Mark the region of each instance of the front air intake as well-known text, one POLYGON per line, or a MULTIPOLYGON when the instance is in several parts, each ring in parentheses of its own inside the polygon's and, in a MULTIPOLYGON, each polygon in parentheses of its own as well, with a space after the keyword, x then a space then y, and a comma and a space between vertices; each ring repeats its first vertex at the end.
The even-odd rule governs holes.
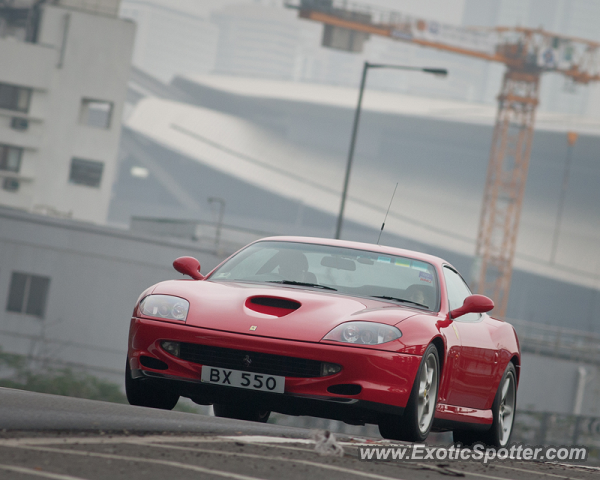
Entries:
POLYGON ((327 387, 327 391, 334 394, 345 395, 357 395, 361 393, 362 389, 362 385, 352 384, 338 384, 327 387))
POLYGON ((140 362, 144 367, 159 370, 164 370, 168 369, 168 365, 164 362, 158 359, 152 357, 146 356, 140 356, 140 362))
POLYGON ((248 298, 245 304, 247 308, 258 313, 280 317, 287 315, 298 309, 301 305, 299 302, 285 298, 262 296, 248 298))

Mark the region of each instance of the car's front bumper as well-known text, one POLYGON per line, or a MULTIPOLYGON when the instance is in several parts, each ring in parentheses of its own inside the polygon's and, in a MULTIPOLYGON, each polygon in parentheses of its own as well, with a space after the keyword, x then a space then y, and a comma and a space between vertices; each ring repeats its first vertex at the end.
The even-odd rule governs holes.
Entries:
MULTIPOLYGON (((376 422, 381 413, 402 414, 408 400, 420 362, 420 356, 346 345, 338 345, 293 341, 217 331, 177 324, 133 317, 131 321, 128 354, 129 364, 133 376, 178 391, 181 395, 192 398, 200 403, 230 403, 233 396, 237 402, 259 402, 265 409, 290 414, 318 416, 358 422, 376 422), (164 340, 213 346, 238 350, 245 352, 259 352, 314 360, 338 364, 343 367, 339 373, 323 377, 298 378, 286 377, 284 395, 204 383, 200 381, 202 365, 184 360, 166 352, 159 344, 164 340), (356 395, 342 395, 329 392, 328 387, 348 384, 359 385, 362 390, 356 395), (142 356, 158 359, 166 364, 168 368, 156 369, 142 365, 140 360, 142 356)), ((238 370, 245 370, 241 363, 238 370)))

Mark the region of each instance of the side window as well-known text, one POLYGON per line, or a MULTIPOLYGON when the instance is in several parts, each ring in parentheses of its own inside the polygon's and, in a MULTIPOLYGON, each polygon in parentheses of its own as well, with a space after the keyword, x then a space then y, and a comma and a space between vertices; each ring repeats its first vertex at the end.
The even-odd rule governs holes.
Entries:
POLYGON ((0 144, 0 170, 18 173, 20 169, 23 150, 22 148, 10 146, 4 144, 0 144))
POLYGON ((43 318, 45 313, 47 298, 50 282, 50 278, 22 273, 14 272, 12 274, 6 310, 9 312, 22 313, 43 318))
MULTIPOLYGON (((458 308, 462 306, 466 298, 472 294, 470 290, 459 274, 447 267, 444 267, 444 275, 446 282, 450 311, 451 310, 458 308)), ((473 322, 478 320, 482 315, 473 313, 462 316, 457 321, 466 322, 473 322)))
POLYGON ((76 158, 72 158, 69 179, 70 182, 76 184, 99 188, 101 183, 104 164, 101 162, 76 158))
POLYGON ((29 109, 32 90, 29 88, 0 83, 0 108, 24 113, 28 113, 29 109))
MULTIPOLYGON (((21 166, 21 160, 23 152, 22 148, 1 144, 0 145, 0 171, 19 173, 21 166)), ((12 176, 5 176, 2 180, 2 184, 1 188, 6 191, 15 192, 19 190, 19 179, 12 176)))
POLYGON ((102 129, 110 129, 113 109, 113 103, 111 102, 84 98, 81 103, 80 112, 80 124, 102 129))

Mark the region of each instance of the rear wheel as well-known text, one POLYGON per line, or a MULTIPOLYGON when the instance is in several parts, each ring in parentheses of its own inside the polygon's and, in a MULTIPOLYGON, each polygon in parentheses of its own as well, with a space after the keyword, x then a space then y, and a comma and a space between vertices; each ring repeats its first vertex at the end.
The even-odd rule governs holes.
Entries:
POLYGON ((471 445, 475 443, 480 442, 493 447, 503 447, 508 444, 512 432, 515 416, 517 386, 516 385, 516 371, 512 361, 508 365, 500 383, 492 406, 493 420, 491 428, 487 432, 453 431, 453 441, 461 443, 465 445, 471 445))
POLYGON ((405 411, 403 416, 386 416, 380 419, 379 426, 380 433, 384 438, 403 441, 420 442, 426 439, 432 427, 437 403, 439 380, 439 356, 435 346, 430 344, 422 358, 405 411))
POLYGON ((243 420, 265 423, 268 421, 271 412, 267 410, 261 410, 260 408, 247 405, 219 404, 214 404, 213 407, 215 416, 243 420))
POLYGON ((171 391, 164 389, 160 389, 144 380, 132 378, 129 362, 127 359, 125 377, 125 388, 128 401, 132 405, 168 410, 173 410, 179 399, 179 395, 171 391))

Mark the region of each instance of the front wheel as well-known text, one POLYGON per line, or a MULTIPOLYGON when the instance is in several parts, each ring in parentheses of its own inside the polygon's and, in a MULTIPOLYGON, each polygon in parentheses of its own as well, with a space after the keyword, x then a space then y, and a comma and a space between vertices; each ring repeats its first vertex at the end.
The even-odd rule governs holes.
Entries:
POLYGON ((402 417, 394 416, 384 416, 379 423, 380 434, 387 439, 415 442, 423 442, 427 437, 433 424, 437 403, 440 371, 438 351, 434 345, 430 344, 422 358, 409 399, 402 417))
POLYGON ((214 404, 213 407, 215 416, 243 420, 252 421, 262 423, 266 423, 268 420, 271 412, 267 410, 262 410, 257 407, 246 405, 218 404, 214 404))
POLYGON ((127 359, 125 377, 125 387, 127 399, 131 405, 168 410, 173 410, 179 399, 179 395, 173 392, 164 389, 160 389, 150 384, 143 380, 132 378, 129 362, 127 359))

